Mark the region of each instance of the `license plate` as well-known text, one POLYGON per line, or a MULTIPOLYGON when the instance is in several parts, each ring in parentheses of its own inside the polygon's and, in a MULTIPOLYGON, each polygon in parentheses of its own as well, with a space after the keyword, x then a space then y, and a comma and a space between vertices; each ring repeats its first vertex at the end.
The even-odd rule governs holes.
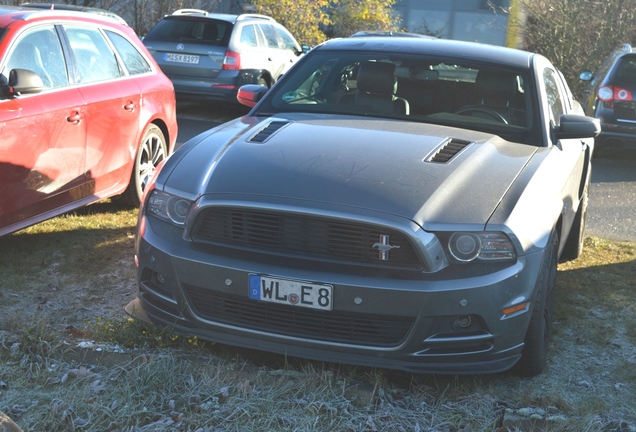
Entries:
POLYGON ((333 310, 333 303, 332 298, 333 288, 331 285, 319 284, 303 281, 276 278, 268 276, 251 274, 249 277, 249 297, 256 300, 275 303, 329 311, 333 310))
POLYGON ((199 64, 199 56, 182 54, 166 53, 164 56, 164 60, 170 62, 177 62, 184 63, 199 64))

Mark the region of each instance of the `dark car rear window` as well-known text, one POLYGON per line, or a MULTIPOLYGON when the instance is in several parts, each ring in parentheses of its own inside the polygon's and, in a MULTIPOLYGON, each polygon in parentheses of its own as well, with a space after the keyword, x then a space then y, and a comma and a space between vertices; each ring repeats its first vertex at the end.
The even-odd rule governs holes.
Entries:
POLYGON ((616 67, 612 73, 610 80, 617 82, 630 83, 636 85, 636 55, 625 55, 620 58, 617 63, 616 67))
POLYGON ((145 40, 152 41, 182 42, 197 43, 221 46, 227 46, 234 24, 224 21, 204 18, 186 17, 167 17, 157 23, 157 25, 146 35, 145 40))

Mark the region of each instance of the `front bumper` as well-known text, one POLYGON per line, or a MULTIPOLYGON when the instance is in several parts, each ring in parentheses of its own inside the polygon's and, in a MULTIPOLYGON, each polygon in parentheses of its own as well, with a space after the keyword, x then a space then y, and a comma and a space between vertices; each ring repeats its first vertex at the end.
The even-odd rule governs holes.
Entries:
POLYGON ((534 299, 536 280, 543 252, 520 257, 515 264, 473 277, 455 277, 450 268, 415 279, 401 279, 314 271, 292 266, 287 262, 276 263, 242 259, 239 255, 212 254, 179 238, 165 223, 151 218, 143 221, 144 228, 138 239, 138 297, 125 308, 133 317, 162 326, 170 326, 178 333, 227 344, 316 360, 386 368, 425 373, 465 374, 501 372, 511 368, 520 357, 534 299), (249 299, 249 274, 260 274, 330 284, 333 288, 334 311, 316 311, 294 306, 272 304, 249 299), (528 301, 526 308, 507 316, 501 311, 506 307, 528 301), (468 318, 471 324, 466 327, 458 326, 456 322, 468 318))

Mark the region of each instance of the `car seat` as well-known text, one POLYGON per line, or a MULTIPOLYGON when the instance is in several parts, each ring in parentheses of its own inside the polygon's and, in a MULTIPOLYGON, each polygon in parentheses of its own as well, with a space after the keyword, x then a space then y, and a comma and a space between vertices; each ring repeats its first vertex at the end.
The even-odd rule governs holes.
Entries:
POLYGON ((386 62, 366 61, 361 64, 358 71, 356 84, 358 92, 355 96, 354 104, 369 107, 373 112, 404 114, 409 115, 409 104, 407 100, 396 96, 397 88, 398 87, 397 78, 394 74, 395 70, 395 64, 386 62))

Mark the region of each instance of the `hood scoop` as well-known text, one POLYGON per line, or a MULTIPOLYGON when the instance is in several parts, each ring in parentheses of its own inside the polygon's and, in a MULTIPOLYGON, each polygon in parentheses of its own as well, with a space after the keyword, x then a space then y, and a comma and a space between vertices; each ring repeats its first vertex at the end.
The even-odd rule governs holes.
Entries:
POLYGON ((444 142, 425 159, 426 162, 443 163, 447 163, 454 157, 470 144, 471 142, 454 138, 450 138, 444 142))
POLYGON ((279 130, 286 125, 290 123, 286 121, 272 121, 262 128, 258 132, 248 139, 248 142, 261 143, 265 142, 267 139, 279 130))

